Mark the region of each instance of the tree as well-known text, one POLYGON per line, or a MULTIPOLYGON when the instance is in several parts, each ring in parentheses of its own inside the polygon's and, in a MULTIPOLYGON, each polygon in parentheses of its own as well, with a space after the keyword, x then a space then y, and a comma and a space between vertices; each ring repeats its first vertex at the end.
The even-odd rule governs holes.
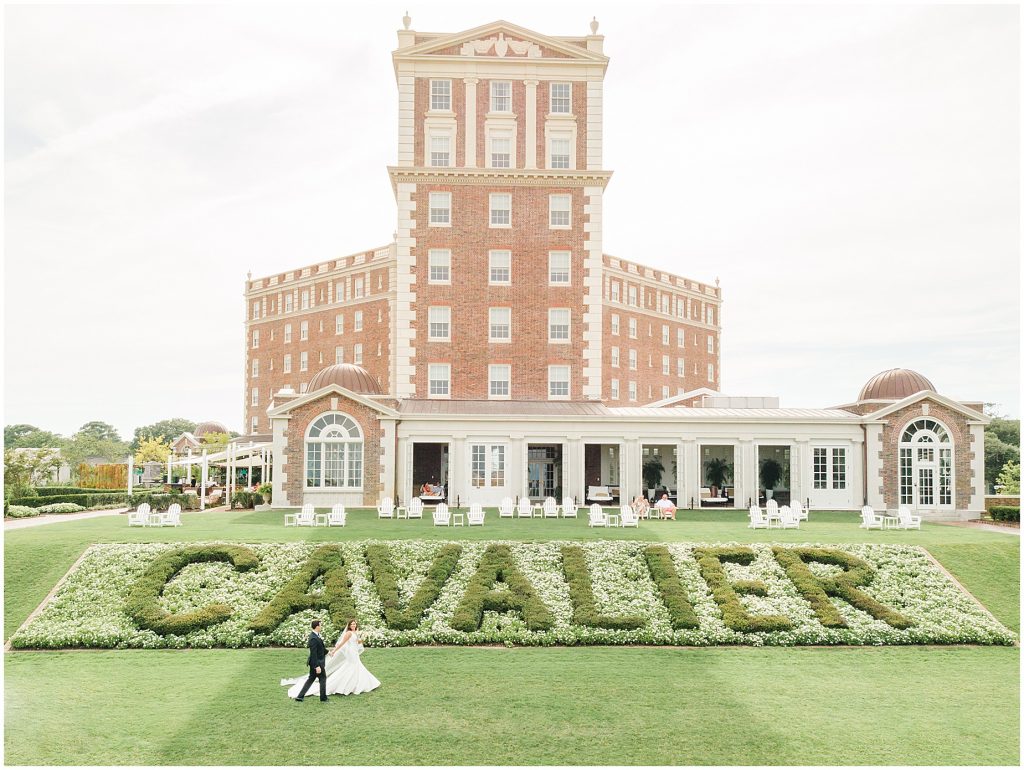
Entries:
POLYGON ((996 479, 995 485, 998 493, 1005 494, 1020 494, 1020 466, 1019 462, 1009 461, 1003 468, 996 479))
POLYGON ((991 490, 1000 472, 1008 462, 1020 462, 1020 452, 1018 447, 1003 442, 998 435, 986 429, 984 443, 985 465, 985 480, 986 488, 991 490))
POLYGON ((9 449, 14 448, 53 448, 61 446, 63 439, 59 435, 28 424, 5 425, 4 432, 4 447, 9 449))
POLYGON ((135 463, 140 465, 145 462, 154 461, 161 462, 165 462, 171 453, 171 446, 169 441, 161 441, 160 438, 142 438, 136 451, 134 457, 135 463))
POLYGON ((990 432, 998 436, 1001 441, 1009 445, 1020 447, 1020 420, 1010 419, 996 416, 986 428, 986 432, 990 432))
POLYGON ((225 449, 231 437, 226 433, 207 433, 202 436, 200 440, 202 445, 209 452, 219 451, 225 449))
POLYGON ((184 418, 169 418, 146 426, 142 426, 135 429, 132 444, 132 449, 137 451, 143 438, 158 439, 169 442, 179 437, 182 433, 195 431, 196 423, 184 418))
POLYGON ((31 490, 33 484, 44 480, 60 467, 62 461, 60 452, 50 449, 23 448, 19 451, 14 449, 5 449, 4 454, 5 477, 4 482, 5 499, 20 496, 31 490))
POLYGON ((88 436, 101 441, 109 441, 120 442, 120 437, 116 429, 110 424, 100 421, 91 421, 84 424, 75 435, 78 436, 88 436))
POLYGON ((110 462, 122 462, 129 451, 129 444, 121 441, 116 430, 108 424, 97 421, 93 421, 85 424, 71 439, 65 442, 62 448, 65 459, 73 468, 94 458, 110 462))

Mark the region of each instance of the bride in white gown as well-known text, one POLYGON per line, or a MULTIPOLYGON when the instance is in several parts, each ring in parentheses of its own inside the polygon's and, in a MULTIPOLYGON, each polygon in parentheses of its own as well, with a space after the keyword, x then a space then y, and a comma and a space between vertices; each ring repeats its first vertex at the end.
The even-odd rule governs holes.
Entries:
MULTIPOLYGON (((380 681, 369 672, 360 660, 364 647, 359 638, 357 621, 353 619, 348 622, 346 629, 333 649, 329 652, 326 667, 326 691, 328 695, 337 694, 344 695, 366 693, 380 686, 380 681)), ((287 697, 296 698, 306 680, 306 675, 301 677, 281 680, 281 685, 290 687, 287 697)))

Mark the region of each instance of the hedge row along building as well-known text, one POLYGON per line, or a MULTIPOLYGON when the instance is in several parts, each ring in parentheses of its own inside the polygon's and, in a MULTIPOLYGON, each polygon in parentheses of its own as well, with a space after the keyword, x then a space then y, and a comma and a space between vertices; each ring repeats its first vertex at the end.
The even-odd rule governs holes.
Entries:
POLYGON ((430 482, 450 501, 495 504, 505 497, 629 498, 646 490, 666 488, 682 506, 747 505, 770 494, 782 501, 796 497, 816 508, 893 507, 903 503, 934 517, 958 517, 982 510, 982 406, 941 397, 922 376, 896 369, 871 381, 854 404, 831 409, 781 409, 773 398, 732 398, 720 395, 721 288, 603 253, 603 193, 612 173, 602 165, 603 79, 608 63, 595 21, 586 37, 551 37, 501 21, 456 34, 415 32, 406 18, 393 58, 399 97, 398 163, 388 168, 397 206, 395 239, 385 246, 246 282, 246 418, 250 442, 271 450, 275 505, 372 505, 385 496, 406 500, 430 482))

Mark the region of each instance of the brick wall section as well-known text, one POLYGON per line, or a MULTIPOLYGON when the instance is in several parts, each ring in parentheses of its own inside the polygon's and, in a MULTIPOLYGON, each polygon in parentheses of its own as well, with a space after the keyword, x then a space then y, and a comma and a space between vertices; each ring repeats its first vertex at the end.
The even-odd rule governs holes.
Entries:
POLYGON ((428 363, 450 363, 452 367, 452 399, 488 398, 488 363, 512 364, 512 399, 547 399, 547 367, 550 363, 571 365, 571 398, 582 398, 584 235, 583 193, 581 188, 499 187, 468 185, 435 186, 423 185, 417 189, 417 227, 415 231, 416 277, 416 393, 421 398, 428 394, 427 371, 428 363), (552 231, 548 226, 548 195, 563 192, 573 196, 573 229, 552 231), (428 227, 429 191, 452 191, 452 226, 448 228, 428 227), (429 285, 428 250, 444 248, 452 250, 451 286, 429 285), (428 341, 428 309, 431 305, 452 307, 451 342, 428 341), (490 249, 509 249, 512 253, 511 286, 488 286, 490 249), (572 253, 570 286, 548 286, 548 251, 565 249, 572 253), (568 307, 571 315, 570 344, 548 344, 548 311, 549 307, 568 307), (509 192, 512 196, 512 228, 488 228, 490 192, 509 192), (489 343, 488 308, 512 307, 511 343, 489 343))
POLYGON ((972 473, 971 466, 976 452, 984 449, 974 447, 970 428, 965 417, 929 399, 925 399, 889 415, 883 428, 880 455, 882 462, 883 482, 879 492, 883 495, 887 509, 896 509, 899 504, 899 444, 900 438, 907 425, 917 419, 925 417, 939 421, 949 428, 953 445, 954 505, 957 510, 967 510, 970 506, 970 497, 975 492, 971 481, 972 473), (929 414, 925 414, 922 406, 929 403, 929 414))
POLYGON ((286 442, 287 450, 284 468, 287 478, 284 485, 288 500, 294 505, 301 505, 305 486, 305 451, 304 442, 307 429, 310 423, 324 413, 331 412, 331 398, 338 398, 338 411, 349 415, 358 423, 364 436, 363 457, 363 505, 376 505, 380 496, 380 469, 382 461, 381 428, 378 412, 364 405, 339 396, 329 394, 294 409, 286 429, 286 442))

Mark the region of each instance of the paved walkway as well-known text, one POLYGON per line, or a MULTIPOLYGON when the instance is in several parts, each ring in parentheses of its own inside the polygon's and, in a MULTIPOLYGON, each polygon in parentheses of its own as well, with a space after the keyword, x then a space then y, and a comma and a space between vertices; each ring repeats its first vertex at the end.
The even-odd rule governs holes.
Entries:
POLYGON ((47 514, 39 516, 26 518, 5 519, 4 524, 5 531, 78 520, 122 514, 130 509, 126 507, 115 509, 87 511, 70 514, 47 514))
POLYGON ((960 521, 958 522, 941 522, 950 526, 954 526, 1008 534, 1020 536, 1021 532, 1020 527, 1013 527, 997 525, 981 521, 960 521))

